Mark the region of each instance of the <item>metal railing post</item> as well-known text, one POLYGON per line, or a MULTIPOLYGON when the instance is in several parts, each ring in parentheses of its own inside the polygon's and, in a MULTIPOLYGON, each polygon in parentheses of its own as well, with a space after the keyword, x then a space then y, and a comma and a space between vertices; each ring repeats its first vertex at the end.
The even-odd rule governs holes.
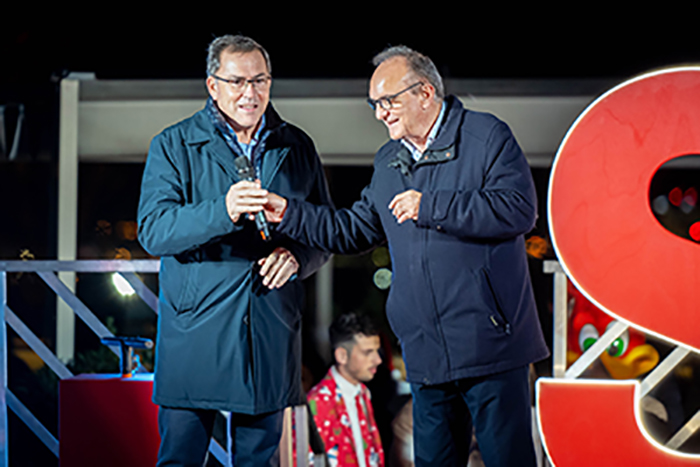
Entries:
POLYGON ((567 277, 560 265, 557 261, 553 260, 544 261, 544 272, 554 274, 553 320, 553 347, 552 351, 553 363, 553 377, 558 378, 563 378, 566 371, 566 359, 568 308, 567 287, 567 277))
MULTIPOLYGON (((77 243, 78 169, 79 165, 78 150, 78 112, 80 83, 78 79, 67 78, 61 81, 60 90, 59 151, 58 221, 57 254, 57 260, 73 261, 77 259, 77 243)), ((56 305, 56 351, 58 358, 64 362, 68 362, 74 357, 75 345, 75 316, 69 305, 57 298, 56 305)), ((74 271, 63 271, 58 273, 58 277, 71 291, 75 292, 75 285, 76 275, 74 271)))
POLYGON ((6 393, 7 389, 7 335, 5 321, 5 312, 7 304, 7 273, 4 271, 0 271, 0 364, 2 367, 0 370, 0 467, 8 467, 8 434, 6 393))

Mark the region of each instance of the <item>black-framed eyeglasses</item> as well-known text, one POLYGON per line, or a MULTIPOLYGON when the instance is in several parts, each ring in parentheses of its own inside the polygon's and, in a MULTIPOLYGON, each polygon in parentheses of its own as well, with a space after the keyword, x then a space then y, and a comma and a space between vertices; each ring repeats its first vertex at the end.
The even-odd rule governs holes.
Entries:
POLYGON ((218 80, 226 83, 238 90, 242 90, 246 88, 248 84, 252 85, 255 90, 264 90, 271 84, 271 76, 262 74, 252 78, 234 77, 228 79, 212 74, 212 77, 218 80))
POLYGON ((378 104, 383 110, 390 110, 394 106, 393 100, 400 95, 416 87, 425 84, 419 81, 408 87, 392 95, 386 96, 376 99, 367 98, 367 102, 372 110, 376 110, 378 104))

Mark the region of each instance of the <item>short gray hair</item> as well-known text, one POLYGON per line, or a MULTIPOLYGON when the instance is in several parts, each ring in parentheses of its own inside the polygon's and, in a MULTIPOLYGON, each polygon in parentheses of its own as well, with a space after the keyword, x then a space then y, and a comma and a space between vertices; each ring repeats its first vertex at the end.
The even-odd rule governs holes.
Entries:
POLYGON ((412 73, 423 79, 427 80, 435 89, 436 93, 436 99, 440 100, 444 99, 444 87, 442 78, 432 60, 428 57, 404 45, 400 45, 387 48, 372 58, 372 63, 376 68, 384 61, 397 57, 401 57, 405 58, 412 73))
POLYGON ((249 53, 257 50, 262 54, 265 60, 268 72, 271 73, 271 64, 269 56, 266 50, 258 43, 249 37, 241 35, 225 35, 216 38, 209 44, 207 58, 207 75, 215 75, 221 65, 221 54, 224 50, 230 53, 249 53))

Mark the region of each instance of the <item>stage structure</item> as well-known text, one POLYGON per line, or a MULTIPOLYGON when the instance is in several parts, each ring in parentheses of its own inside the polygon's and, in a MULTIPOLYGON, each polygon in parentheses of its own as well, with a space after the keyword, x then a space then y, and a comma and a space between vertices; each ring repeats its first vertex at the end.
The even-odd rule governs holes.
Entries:
POLYGON ((696 286, 700 272, 700 245, 667 231, 654 216, 649 199, 650 181, 662 165, 677 158, 700 153, 700 67, 681 67, 652 72, 623 83, 601 96, 581 114, 568 132, 556 156, 550 180, 548 213, 552 240, 560 262, 546 264, 547 271, 555 274, 555 318, 554 379, 539 379, 537 387, 540 430, 548 457, 557 467, 635 465, 700 466, 700 456, 677 451, 700 426, 700 411, 696 414, 663 446, 650 437, 641 421, 640 401, 691 352, 700 352, 700 289, 696 286), (577 378, 631 326, 678 347, 641 381, 581 380, 577 378), (567 307, 566 276, 597 306, 616 319, 607 330, 570 368, 566 369, 567 307))
MULTIPOLYGON (((91 73, 73 73, 61 82, 59 156, 59 173, 58 260, 77 260, 77 241, 78 163, 103 162, 144 162, 151 139, 163 129, 201 109, 207 97, 204 80, 99 80, 91 73)), ((612 85, 612 80, 454 80, 446 79, 446 92, 458 95, 468 109, 492 112, 510 125, 532 167, 548 167, 561 139, 576 116, 594 97, 612 85)), ((371 166, 375 152, 387 139, 385 126, 376 120, 366 103, 368 80, 359 79, 319 80, 278 79, 273 81, 271 92, 273 104, 284 119, 300 127, 313 137, 324 166, 371 166)), ((317 335, 321 353, 331 355, 326 330, 332 319, 332 265, 329 261, 316 275, 317 335)), ((74 318, 70 309, 59 303, 57 313, 57 354, 62 361, 71 360, 74 352, 74 318)), ((71 288, 76 276, 69 272, 60 272, 60 279, 71 288)))
MULTIPOLYGON (((81 382, 47 346, 24 324, 7 304, 7 273, 36 273, 66 306, 80 318, 100 339, 115 337, 95 315, 56 275, 61 272, 80 273, 118 273, 126 280, 136 293, 154 312, 158 313, 158 298, 142 281, 137 274, 158 274, 160 260, 85 260, 80 261, 0 261, 0 363, 2 367, 0 374, 0 439, 6 440, 0 443, 0 467, 9 467, 7 438, 8 440, 7 408, 11 409, 31 430, 57 458, 61 450, 59 441, 8 388, 7 359, 7 340, 6 325, 11 327, 18 335, 62 381, 71 380, 72 387, 81 382)), ((296 444, 298 453, 308 452, 308 414, 306 405, 294 407, 294 416, 302 428, 297 430, 296 444)), ((283 439, 280 443, 283 466, 291 466, 292 447, 291 424, 292 416, 289 408, 285 414, 283 439)), ((152 405, 151 394, 152 375, 139 375, 131 385, 147 384, 150 390, 137 389, 136 396, 141 398, 136 405, 141 407, 152 405)), ((100 433, 113 433, 113 438, 101 441, 114 444, 113 449, 125 446, 124 432, 116 424, 114 428, 102 427, 100 433)), ((212 438, 209 451, 224 467, 229 465, 228 447, 223 447, 212 438)), ((151 465, 157 451, 153 451, 153 442, 143 445, 152 451, 145 453, 140 452, 141 446, 128 445, 131 457, 142 455, 145 461, 143 465, 151 465)), ((130 423, 136 423, 140 412, 151 415, 152 409, 134 413, 122 406, 121 410, 130 423)), ((148 438, 158 437, 156 419, 143 422, 155 431, 148 438)), ((297 465, 303 467, 308 465, 308 456, 300 455, 297 465)), ((80 458, 73 444, 70 448, 72 459, 80 458)), ((110 390, 114 392, 121 381, 115 381, 110 390)), ((111 348, 116 355, 120 353, 119 346, 111 348)), ((111 465, 108 459, 104 459, 99 465, 111 465)), ((101 375, 116 378, 120 375, 101 375)), ((315 465, 322 465, 320 457, 315 465)), ((223 417, 228 417, 228 413, 222 412, 223 417)), ((130 388, 130 394, 134 394, 134 390, 130 388)), ((61 416, 71 416, 64 412, 61 416)))
MULTIPOLYGON (((12 327, 61 379, 73 377, 62 362, 73 357, 74 314, 87 322, 98 336, 108 336, 109 332, 72 292, 76 272, 119 272, 130 282, 140 296, 157 312, 157 298, 133 273, 157 273, 159 261, 76 261, 77 241, 78 162, 144 162, 151 138, 164 128, 200 109, 206 97, 203 80, 171 81, 100 81, 90 74, 73 74, 61 82, 59 157, 59 198, 58 261, 0 262, 0 313, 4 322, 12 327), (7 306, 7 274, 14 272, 36 272, 61 297, 57 319, 57 352, 56 356, 30 333, 7 306)), ((507 80, 446 80, 447 91, 458 95, 468 108, 494 113, 510 125, 533 167, 548 167, 559 141, 575 117, 593 98, 610 85, 610 80, 517 81, 507 80)), ((324 165, 371 165, 375 151, 386 141, 386 130, 373 117, 365 101, 367 89, 367 80, 275 80, 272 90, 272 101, 284 118, 296 124, 313 136, 324 165)), ((20 415, 52 452, 59 453, 59 443, 7 389, 6 344, 5 326, 0 326, 0 362, 4 365, 0 375, 0 438, 7 439, 7 406, 20 415)), ((324 337, 331 318, 332 267, 327 264, 317 276, 317 296, 320 336, 324 337)), ((212 452, 226 466, 226 452, 221 446, 212 443, 212 452)), ((7 467, 7 444, 0 443, 0 467, 7 467)), ((305 453, 306 434, 301 430, 296 451, 305 453)), ((307 412, 301 409, 296 416, 302 426, 307 412)), ((285 437, 283 448, 291 452, 291 437, 285 437)))
MULTIPOLYGON (((156 295, 140 280, 136 273, 158 273, 159 260, 143 260, 133 261, 111 260, 104 261, 93 260, 86 261, 0 261, 0 363, 2 367, 0 374, 0 437, 3 441, 0 445, 0 467, 8 467, 8 438, 7 411, 8 407, 20 418, 54 455, 59 456, 60 446, 59 441, 8 388, 7 359, 7 338, 6 325, 10 326, 17 334, 61 380, 71 379, 74 375, 64 364, 21 320, 8 306, 7 287, 8 273, 36 273, 68 309, 77 316, 100 338, 114 337, 112 333, 78 297, 58 278, 57 273, 68 272, 73 275, 77 273, 119 273, 152 310, 157 313, 158 300, 156 295)), ((225 451, 219 445, 212 446, 215 454, 225 455, 225 451)), ((115 346, 112 351, 119 355, 119 349, 115 346)))

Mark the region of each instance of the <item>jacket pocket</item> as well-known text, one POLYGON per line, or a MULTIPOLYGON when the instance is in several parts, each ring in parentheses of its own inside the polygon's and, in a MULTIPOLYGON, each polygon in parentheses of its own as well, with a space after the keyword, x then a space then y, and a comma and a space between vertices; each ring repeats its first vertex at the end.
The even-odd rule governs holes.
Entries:
MULTIPOLYGON (((301 325, 302 309, 304 301, 304 287, 301 281, 290 281, 285 284, 279 289, 270 290, 265 287, 261 286, 264 294, 267 297, 265 301, 265 318, 269 326, 276 326, 280 324, 290 332, 295 333, 299 331, 301 325)), ((263 282, 261 278, 256 280, 263 282)))
POLYGON ((438 190, 435 192, 432 209, 433 207, 432 217, 433 221, 442 221, 446 219, 448 215, 451 211, 451 207, 456 193, 453 191, 444 191, 438 190))
POLYGON ((487 269, 483 268, 482 271, 489 293, 495 305, 495 311, 489 313, 489 319, 492 325, 502 331, 509 336, 511 333, 511 325, 502 306, 502 301, 500 300, 487 269))
POLYGON ((195 263, 185 264, 179 295, 177 301, 173 304, 176 312, 179 314, 192 310, 194 306, 195 291, 194 290, 194 281, 193 279, 195 263))

